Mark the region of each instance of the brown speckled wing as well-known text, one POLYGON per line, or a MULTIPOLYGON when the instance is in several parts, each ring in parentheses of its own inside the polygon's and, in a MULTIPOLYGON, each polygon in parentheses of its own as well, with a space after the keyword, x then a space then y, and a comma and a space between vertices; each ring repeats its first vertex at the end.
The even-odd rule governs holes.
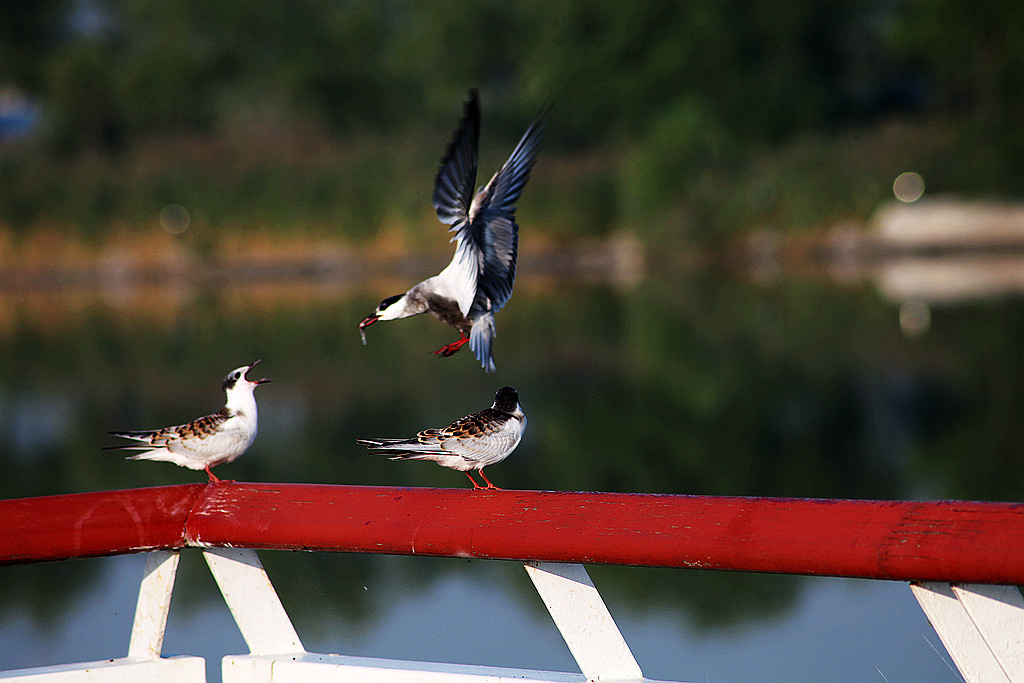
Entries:
POLYGON ((504 428, 509 418, 507 414, 489 408, 472 415, 460 419, 441 430, 434 430, 432 442, 437 444, 445 452, 460 456, 468 461, 488 462, 504 457, 513 445, 512 438, 504 428))
POLYGON ((508 416, 490 408, 484 410, 466 417, 461 418, 442 430, 437 435, 441 438, 472 439, 489 436, 498 431, 508 416))
POLYGON ((423 444, 436 444, 442 436, 442 430, 432 428, 424 430, 417 433, 417 440, 423 444))
POLYGON ((176 442, 193 439, 205 439, 214 434, 220 426, 231 417, 226 408, 216 413, 199 418, 188 424, 175 426, 155 431, 150 435, 149 442, 155 447, 166 447, 176 442))

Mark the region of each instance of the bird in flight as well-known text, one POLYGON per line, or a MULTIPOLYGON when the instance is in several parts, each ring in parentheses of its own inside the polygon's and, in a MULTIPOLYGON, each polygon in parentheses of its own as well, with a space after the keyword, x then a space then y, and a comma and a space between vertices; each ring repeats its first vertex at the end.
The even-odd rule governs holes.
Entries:
POLYGON ((449 225, 456 247, 452 261, 441 273, 419 283, 403 294, 390 296, 381 301, 374 313, 360 322, 359 328, 365 345, 365 328, 380 320, 394 320, 428 312, 460 332, 460 338, 435 351, 435 355, 452 356, 467 343, 487 372, 494 372, 492 348, 495 331, 494 315, 509 301, 515 279, 518 243, 518 226, 515 220, 516 204, 528 180, 543 138, 546 123, 543 111, 534 119, 505 163, 486 185, 475 190, 480 123, 480 112, 477 90, 470 90, 463 116, 441 162, 436 178, 432 201, 440 221, 449 225))
POLYGON ((475 489, 499 490, 484 474, 484 467, 499 463, 511 454, 519 444, 526 427, 526 417, 520 405, 517 391, 511 387, 503 387, 497 391, 491 407, 457 420, 445 428, 422 430, 415 438, 399 439, 361 439, 356 442, 368 447, 373 453, 387 455, 392 459, 432 460, 442 466, 466 473, 475 489), (480 485, 470 473, 477 469, 486 486, 480 485))
POLYGON ((224 378, 222 387, 226 394, 226 405, 217 412, 197 419, 189 423, 156 430, 108 432, 112 435, 134 440, 138 443, 107 447, 103 450, 116 449, 142 451, 128 459, 166 461, 194 470, 205 470, 211 483, 217 484, 222 481, 211 471, 213 466, 234 461, 249 448, 257 434, 257 408, 254 391, 258 385, 268 383, 269 379, 249 380, 246 376, 261 360, 235 369, 224 378))

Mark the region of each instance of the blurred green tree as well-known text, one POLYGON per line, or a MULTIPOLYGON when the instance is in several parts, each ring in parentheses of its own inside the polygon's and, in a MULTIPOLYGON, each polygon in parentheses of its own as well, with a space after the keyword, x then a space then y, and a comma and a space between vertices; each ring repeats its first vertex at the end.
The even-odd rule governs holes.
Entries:
MULTIPOLYGON (((262 222, 337 224, 341 206, 371 205, 344 228, 353 236, 377 229, 361 216, 419 216, 425 189, 397 197, 338 186, 338 201, 321 202, 323 214, 308 216, 309 198, 331 196, 330 176, 301 170, 302 164, 381 168, 381 176, 414 173, 437 162, 438 148, 468 86, 487 93, 485 154, 514 142, 527 119, 547 100, 556 104, 546 158, 561 153, 571 161, 559 169, 588 208, 570 207, 562 197, 535 193, 550 222, 593 234, 670 222, 682 234, 721 237, 748 227, 751 212, 778 219, 778 210, 762 191, 738 186, 745 176, 763 188, 773 186, 765 158, 787 146, 804 145, 803 186, 788 180, 791 195, 818 196, 814 180, 821 158, 836 168, 822 177, 842 177, 848 161, 827 148, 838 133, 864 128, 896 113, 940 121, 958 133, 922 152, 947 178, 929 177, 930 186, 1000 193, 1024 189, 1024 130, 1016 124, 1024 113, 1024 20, 1013 6, 988 0, 964 5, 948 0, 836 4, 826 1, 725 0, 715 3, 656 1, 623 4, 609 0, 505 3, 481 0, 454 5, 417 0, 381 2, 240 2, 85 0, 18 4, 5 1, 0 31, 0 62, 6 81, 41 100, 49 149, 91 164, 97 150, 115 157, 131 149, 135 162, 105 172, 130 177, 137 195, 168 183, 137 172, 149 145, 177 137, 202 136, 210 153, 194 162, 214 177, 203 203, 225 205, 233 197, 272 197, 280 215, 254 217, 262 222), (708 217, 706 207, 734 207, 732 219, 708 217)), ((14 152, 0 151, 0 177, 28 178, 10 198, 0 198, 0 219, 20 226, 54 213, 34 198, 51 196, 43 188, 63 183, 45 152, 11 161, 14 152)), ((808 218, 812 224, 863 211, 882 199, 877 189, 851 177, 808 218)), ((102 202, 109 214, 158 200, 136 201, 116 186, 102 202)))

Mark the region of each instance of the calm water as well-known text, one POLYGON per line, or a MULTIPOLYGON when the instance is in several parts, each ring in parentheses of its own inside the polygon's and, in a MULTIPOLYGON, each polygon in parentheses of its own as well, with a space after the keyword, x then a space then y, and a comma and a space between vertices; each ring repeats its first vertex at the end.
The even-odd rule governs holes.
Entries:
MULTIPOLYGON (((356 325, 388 291, 351 292, 328 285, 11 296, 0 297, 0 495, 6 498, 202 481, 205 476, 164 463, 130 462, 100 448, 115 442, 106 431, 177 424, 220 407, 219 381, 228 370, 262 356, 261 375, 275 380, 258 391, 261 425, 258 441, 241 460, 218 469, 219 475, 237 480, 463 487, 466 477, 428 463, 400 463, 370 456, 353 442, 356 437, 408 435, 489 405, 498 386, 515 385, 531 422, 523 443, 511 458, 487 473, 500 487, 515 488, 823 497, 1024 499, 1021 417, 1024 406, 1024 300, 1015 296, 931 308, 929 329, 914 337, 901 332, 898 308, 867 285, 845 287, 795 278, 760 287, 719 273, 650 276, 632 287, 521 279, 510 305, 498 317, 497 375, 486 376, 468 352, 440 360, 429 353, 455 337, 428 317, 372 326, 367 347, 360 346, 356 325)), ((590 571, 648 677, 698 681, 960 680, 904 584, 672 570, 594 567, 590 571)), ((260 554, 308 650, 575 671, 574 664, 519 564, 502 562, 267 552, 260 554)), ((132 556, 0 569, 0 669, 124 656, 143 558, 132 556)), ((184 553, 163 652, 207 656, 211 680, 219 680, 219 656, 246 650, 198 554, 184 553)))

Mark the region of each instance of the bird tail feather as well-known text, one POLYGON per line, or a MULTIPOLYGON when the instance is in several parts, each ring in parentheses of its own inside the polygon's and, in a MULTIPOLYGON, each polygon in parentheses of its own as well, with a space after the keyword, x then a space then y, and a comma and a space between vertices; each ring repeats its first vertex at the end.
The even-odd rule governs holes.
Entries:
POLYGON ((110 431, 109 434, 113 436, 139 441, 145 443, 132 443, 103 447, 102 450, 150 450, 154 446, 147 441, 157 432, 154 431, 110 431))
POLYGON ((357 439, 357 443, 368 447, 373 454, 388 455, 393 459, 404 458, 415 458, 433 454, 443 453, 437 445, 421 442, 417 439, 380 439, 357 439))
POLYGON ((472 325, 470 336, 469 346, 486 372, 495 372, 495 366, 492 356, 493 339, 496 335, 494 317, 492 313, 488 313, 477 318, 472 325))

